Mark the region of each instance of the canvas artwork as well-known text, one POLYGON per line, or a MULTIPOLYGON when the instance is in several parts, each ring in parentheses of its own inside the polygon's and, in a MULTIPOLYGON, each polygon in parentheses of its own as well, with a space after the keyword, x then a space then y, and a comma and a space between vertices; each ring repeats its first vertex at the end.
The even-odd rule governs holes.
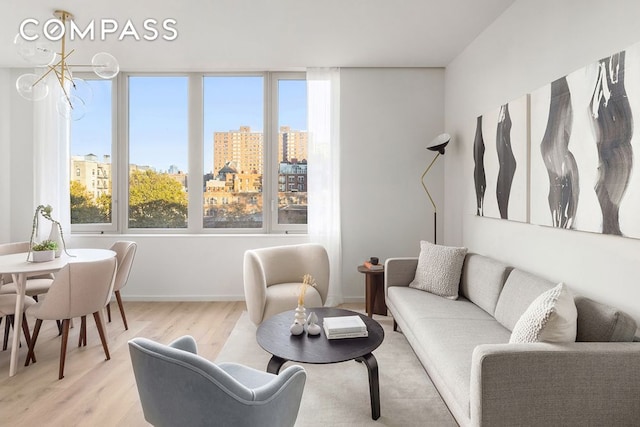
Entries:
POLYGON ((523 96, 477 118, 474 142, 474 183, 476 198, 476 215, 527 222, 527 183, 528 177, 527 162, 528 150, 527 141, 528 131, 527 124, 528 102, 527 96, 523 96))
POLYGON ((561 228, 640 238, 640 175, 635 171, 640 165, 634 163, 634 153, 640 152, 640 139, 634 130, 636 121, 640 116, 640 43, 628 49, 613 54, 555 81, 531 94, 531 183, 530 218, 532 223, 561 228))

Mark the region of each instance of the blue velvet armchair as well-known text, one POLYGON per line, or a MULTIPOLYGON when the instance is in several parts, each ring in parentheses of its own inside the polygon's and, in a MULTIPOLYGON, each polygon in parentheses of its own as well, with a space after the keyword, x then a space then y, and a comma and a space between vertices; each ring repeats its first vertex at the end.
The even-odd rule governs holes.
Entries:
POLYGON ((306 371, 300 366, 291 366, 275 375, 234 363, 215 364, 197 355, 196 341, 191 336, 184 336, 166 346, 145 338, 135 338, 129 341, 130 355, 145 419, 156 426, 293 426, 296 420, 306 379, 306 371))

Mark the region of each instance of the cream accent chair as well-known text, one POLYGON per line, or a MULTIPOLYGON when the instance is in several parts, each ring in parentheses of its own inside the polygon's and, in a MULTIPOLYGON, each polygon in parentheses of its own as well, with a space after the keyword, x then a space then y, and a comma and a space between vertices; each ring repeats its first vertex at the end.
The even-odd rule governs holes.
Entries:
MULTIPOLYGON (((120 291, 127 283, 137 248, 136 242, 130 241, 119 241, 114 243, 110 249, 116 252, 117 262, 118 266, 113 289, 121 315, 124 324, 125 330, 128 330, 128 326, 120 291)), ((110 304, 108 304, 107 309, 108 321, 111 322, 111 317, 110 304)))
POLYGON ((328 255, 324 247, 318 244, 300 244, 265 248, 246 251, 244 255, 244 289, 247 308, 251 320, 254 324, 258 325, 268 318, 278 313, 294 309, 297 305, 300 288, 304 274, 311 274, 315 280, 316 286, 307 288, 304 303, 305 307, 320 307, 324 305, 328 292, 330 271, 328 255))
POLYGON ((64 378, 64 366, 71 318, 93 315, 101 340, 106 359, 110 360, 110 356, 105 334, 103 318, 101 312, 106 306, 112 293, 117 264, 116 257, 103 260, 86 262, 71 262, 58 272, 44 301, 36 303, 27 309, 26 313, 35 317, 36 322, 25 365, 28 366, 34 354, 34 349, 43 320, 51 320, 64 319, 62 323, 62 336, 59 372, 59 379, 64 378))

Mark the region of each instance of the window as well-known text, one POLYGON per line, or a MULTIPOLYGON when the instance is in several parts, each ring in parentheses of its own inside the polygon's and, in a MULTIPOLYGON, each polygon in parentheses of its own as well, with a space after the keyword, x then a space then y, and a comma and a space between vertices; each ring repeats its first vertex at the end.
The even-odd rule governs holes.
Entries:
POLYGON ((72 179, 72 230, 159 232, 179 232, 200 233, 305 231, 307 214, 306 179, 307 168, 306 81, 303 73, 265 73, 150 75, 120 73, 114 80, 90 80, 95 94, 93 107, 82 120, 72 123, 72 155, 70 161, 74 175, 72 179))
POLYGON ((278 183, 283 183, 282 177, 287 177, 287 188, 279 184, 277 193, 278 211, 276 228, 287 226, 294 229, 291 225, 307 226, 307 195, 305 186, 293 184, 295 182, 304 182, 307 172, 307 160, 308 136, 306 119, 307 115, 307 102, 306 79, 295 76, 286 76, 277 79, 277 99, 278 159, 278 183))
POLYGON ((216 199, 220 197, 233 196, 233 203, 204 204, 203 228, 263 228, 262 190, 264 131, 264 76, 206 76, 203 82, 203 140, 205 182, 203 200, 216 199))
POLYGON ((128 227, 133 229, 140 228, 187 228, 188 203, 186 181, 182 180, 180 171, 187 171, 188 143, 188 76, 157 77, 129 77, 129 119, 129 174, 128 227), (178 174, 171 174, 168 170, 172 165, 178 170, 178 174))
POLYGON ((112 130, 113 126, 112 119, 112 80, 95 80, 87 79, 86 81, 91 91, 91 101, 84 116, 79 120, 71 122, 70 143, 70 170, 75 170, 75 174, 70 183, 70 212, 71 222, 75 230, 115 230, 112 220, 112 201, 111 192, 112 184, 110 171, 113 140, 112 130), (100 192, 95 187, 95 171, 98 167, 108 172, 103 183, 105 191, 100 192))

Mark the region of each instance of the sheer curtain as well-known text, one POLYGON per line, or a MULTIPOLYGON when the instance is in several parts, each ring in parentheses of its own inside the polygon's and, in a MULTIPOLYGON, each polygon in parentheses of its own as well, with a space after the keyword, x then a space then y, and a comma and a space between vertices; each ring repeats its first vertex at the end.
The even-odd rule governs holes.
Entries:
POLYGON ((342 282, 341 214, 340 206, 340 70, 336 68, 307 69, 308 110, 309 145, 308 150, 308 232, 311 242, 323 244, 327 250, 331 268, 329 288, 326 305, 333 306, 343 303, 342 282))
MULTIPOLYGON (((69 155, 70 127, 70 119, 64 117, 59 113, 56 105, 65 96, 55 76, 49 76, 47 82, 49 86, 49 95, 44 99, 34 103, 34 142, 33 146, 34 186, 34 203, 32 215, 38 205, 52 205, 52 217, 62 225, 64 235, 68 238, 70 231, 69 155)), ((51 228, 51 222, 40 219, 37 239, 42 240, 48 238, 51 228)))

